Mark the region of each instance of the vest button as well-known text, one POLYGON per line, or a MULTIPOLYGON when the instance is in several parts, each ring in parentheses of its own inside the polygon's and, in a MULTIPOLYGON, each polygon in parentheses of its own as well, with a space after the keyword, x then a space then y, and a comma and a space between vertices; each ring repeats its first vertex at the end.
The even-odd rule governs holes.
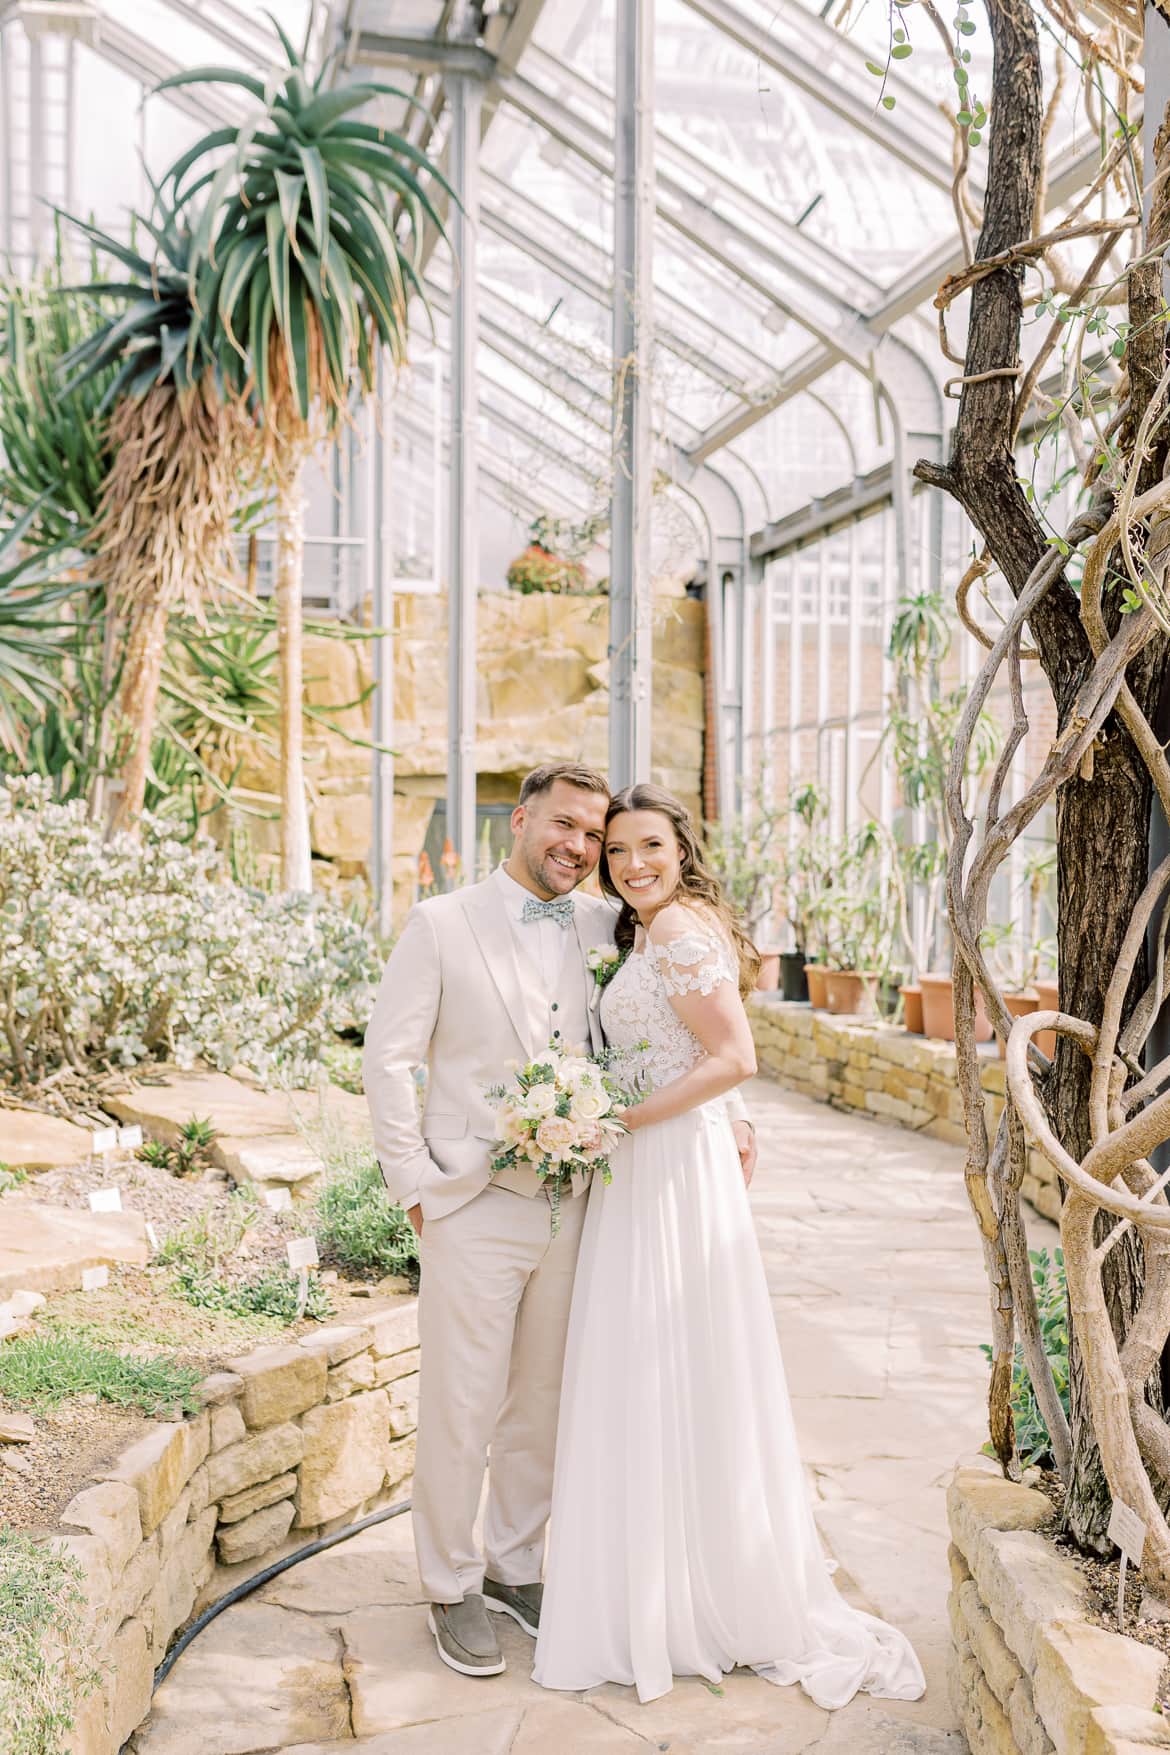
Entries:
POLYGON ((552 1002, 551 1009, 554 1013, 559 1010, 559 1006, 558 1002, 552 1002))

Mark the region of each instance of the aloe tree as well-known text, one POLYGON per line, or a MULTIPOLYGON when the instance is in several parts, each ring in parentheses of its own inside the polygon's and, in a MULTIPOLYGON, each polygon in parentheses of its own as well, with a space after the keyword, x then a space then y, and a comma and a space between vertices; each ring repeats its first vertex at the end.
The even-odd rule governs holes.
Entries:
POLYGON ((61 361, 65 393, 74 394, 96 378, 109 377, 98 411, 110 410, 108 437, 111 456, 93 532, 97 567, 104 576, 121 640, 121 668, 116 717, 120 733, 120 786, 109 815, 113 827, 132 827, 144 804, 170 615, 180 606, 198 611, 230 571, 230 537, 249 440, 249 426, 236 399, 227 394, 190 295, 191 232, 182 217, 158 204, 156 221, 140 221, 156 246, 151 258, 79 221, 72 222, 130 275, 124 281, 100 280, 69 290, 94 299, 104 320, 61 361))
POLYGON ((383 97, 404 95, 381 83, 356 83, 329 90, 332 61, 313 79, 288 38, 279 32, 287 63, 267 84, 238 69, 207 67, 172 76, 157 89, 227 83, 244 89, 260 106, 240 127, 216 127, 175 162, 162 181, 177 209, 201 197, 205 203, 192 231, 190 279, 208 343, 226 383, 246 397, 260 433, 275 492, 277 535, 276 593, 280 686, 282 879, 286 889, 310 888, 309 844, 302 747, 302 621, 305 467, 322 436, 336 437, 355 397, 375 388, 379 345, 396 366, 406 358, 408 299, 422 293, 416 269, 424 219, 440 224, 420 178, 440 175, 422 153, 398 134, 357 117, 383 97))

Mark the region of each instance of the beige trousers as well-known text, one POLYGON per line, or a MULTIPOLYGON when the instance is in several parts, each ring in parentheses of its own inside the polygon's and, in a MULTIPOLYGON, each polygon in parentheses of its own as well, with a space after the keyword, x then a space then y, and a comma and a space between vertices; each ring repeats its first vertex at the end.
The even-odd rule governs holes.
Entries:
POLYGON ((553 1240, 547 1197, 530 1198, 491 1185, 457 1210, 423 1223, 419 1323, 422 1353, 417 1457, 412 1498, 414 1530, 421 1582, 428 1601, 450 1604, 481 1590, 485 1570, 500 1582, 516 1585, 540 1580, 551 1497, 557 1421, 572 1286, 587 1203, 584 1193, 561 1202, 559 1235, 553 1240), (473 1533, 490 1446, 490 1473, 482 1556, 473 1533))

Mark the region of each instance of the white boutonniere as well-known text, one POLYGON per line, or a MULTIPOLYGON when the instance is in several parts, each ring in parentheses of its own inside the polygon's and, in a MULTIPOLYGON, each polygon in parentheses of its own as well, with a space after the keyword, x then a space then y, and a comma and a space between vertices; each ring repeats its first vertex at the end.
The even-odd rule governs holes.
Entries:
POLYGON ((586 954, 587 967, 592 971, 597 989, 603 989, 616 973, 624 960, 625 955, 614 943, 592 947, 586 954))

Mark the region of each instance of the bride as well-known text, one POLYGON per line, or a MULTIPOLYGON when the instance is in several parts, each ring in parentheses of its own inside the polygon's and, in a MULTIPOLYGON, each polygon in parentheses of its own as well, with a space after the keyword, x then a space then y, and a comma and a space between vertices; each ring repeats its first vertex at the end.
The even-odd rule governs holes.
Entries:
POLYGON ((612 1184, 594 1180, 576 1275, 560 1418, 549 1555, 533 1678, 547 1688, 579 1691, 607 1681, 636 1687, 643 1702, 666 1693, 675 1674, 702 1676, 712 1683, 741 1663, 777 1685, 799 1682, 820 1707, 840 1708, 859 1690, 897 1699, 918 1699, 925 1684, 916 1656, 902 1633, 845 1603, 833 1585, 808 1502, 769 1297, 732 1131, 721 1098, 756 1070, 753 1044, 742 996, 753 984, 759 962, 709 869, 684 806, 657 786, 638 784, 618 794, 609 806, 601 865, 602 888, 622 905, 615 937, 626 958, 601 995, 607 1042, 640 1056, 648 1094, 623 1115, 630 1134, 614 1156, 612 1184))

